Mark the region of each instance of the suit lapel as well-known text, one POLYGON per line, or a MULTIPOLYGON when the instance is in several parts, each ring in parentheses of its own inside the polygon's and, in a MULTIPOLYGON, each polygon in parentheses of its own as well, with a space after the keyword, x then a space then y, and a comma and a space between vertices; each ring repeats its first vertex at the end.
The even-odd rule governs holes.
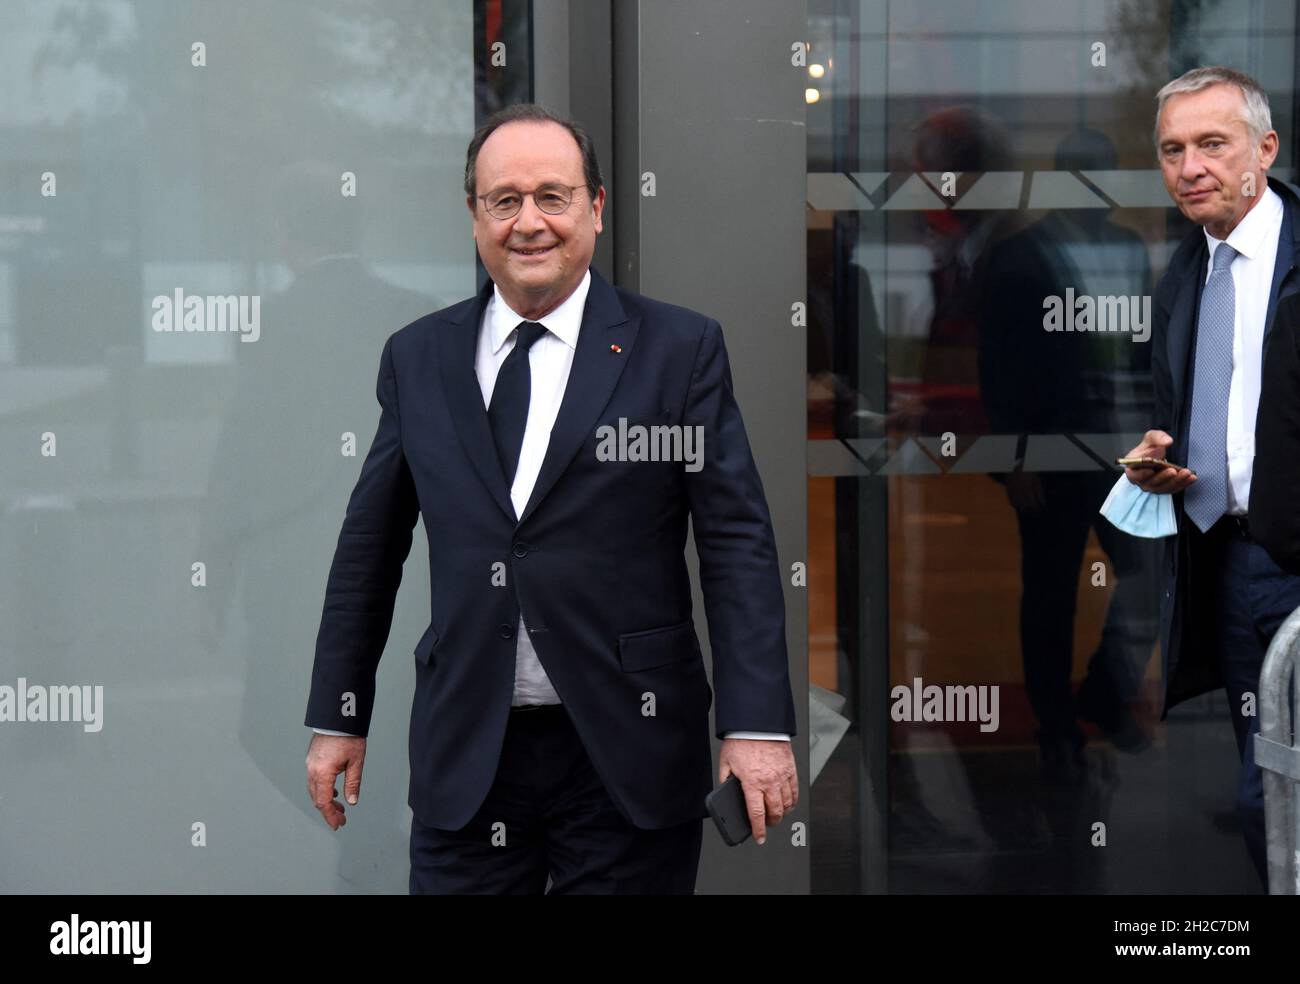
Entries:
POLYGON ((494 500, 513 523, 516 517, 496 450, 475 369, 478 332, 484 310, 493 293, 493 282, 488 280, 472 303, 463 307, 459 318, 446 318, 444 330, 437 332, 442 383, 457 434, 463 449, 494 500))
MULTIPOLYGON (((1178 441, 1184 409, 1188 369, 1200 294, 1205 282, 1208 257, 1203 231, 1198 229, 1199 244, 1180 274, 1184 281, 1175 292, 1176 300, 1170 317, 1167 344, 1167 352, 1173 385, 1174 437, 1178 441)), ((1272 329, 1275 309, 1287 277, 1300 263, 1300 245, 1295 238, 1295 211, 1300 208, 1300 189, 1271 177, 1268 182, 1282 198, 1284 209, 1270 294, 1262 350, 1267 352, 1267 341, 1272 329)))
MULTIPOLYGON (((1167 355, 1173 386, 1173 411, 1177 418, 1181 418, 1186 390, 1186 376, 1201 285, 1203 281, 1208 252, 1204 242, 1204 235, 1198 230, 1201 240, 1181 274, 1182 282, 1176 290, 1174 306, 1170 316, 1167 339, 1167 355)), ((1176 419, 1174 423, 1174 438, 1178 436, 1179 424, 1176 419)))
POLYGON ((1294 217, 1293 212, 1297 205, 1293 190, 1283 182, 1270 182, 1283 200, 1284 210, 1268 305, 1262 351, 1267 351, 1267 342, 1272 329, 1276 306, 1282 291, 1282 284, 1297 264, 1297 251, 1294 239, 1294 217))
POLYGON ((593 429, 600 414, 608 403, 625 366, 632 355, 641 319, 626 314, 614 289, 592 268, 591 279, 573 361, 562 400, 537 480, 519 521, 520 525, 528 519, 555 484, 593 429), (612 351, 612 345, 617 345, 622 351, 612 351))
MULTIPOLYGON (((613 288, 593 269, 571 370, 537 481, 518 523, 522 524, 549 492, 592 430, 601 411, 605 408, 633 350, 639 327, 639 317, 627 317, 613 288), (610 350, 616 344, 621 352, 610 350)), ((458 317, 446 317, 444 330, 437 332, 442 382, 457 435, 464 451, 493 499, 512 522, 517 518, 497 455, 475 368, 478 334, 484 311, 493 291, 493 281, 488 280, 472 303, 464 306, 458 317)))

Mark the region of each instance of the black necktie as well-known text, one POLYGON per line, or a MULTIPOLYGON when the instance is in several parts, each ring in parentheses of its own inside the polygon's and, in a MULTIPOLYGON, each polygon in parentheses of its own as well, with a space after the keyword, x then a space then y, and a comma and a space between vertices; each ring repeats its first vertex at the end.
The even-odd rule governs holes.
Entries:
POLYGON ((489 419, 498 455, 508 487, 512 486, 521 451, 530 402, 531 376, 528 352, 531 347, 547 330, 541 323, 525 321, 518 324, 515 346, 506 358, 498 372, 488 410, 489 419))

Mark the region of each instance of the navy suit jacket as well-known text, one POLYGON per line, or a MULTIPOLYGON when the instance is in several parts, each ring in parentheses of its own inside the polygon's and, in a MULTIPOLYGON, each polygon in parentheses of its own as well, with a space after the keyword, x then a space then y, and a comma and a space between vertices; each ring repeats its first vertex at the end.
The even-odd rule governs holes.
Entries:
POLYGON ((517 623, 521 613, 535 649, 615 805, 637 826, 652 830, 707 816, 703 800, 714 784, 708 716, 713 699, 696 633, 684 548, 689 517, 696 545, 713 657, 716 735, 736 730, 796 733, 788 673, 782 584, 769 513, 736 401, 720 325, 701 314, 609 285, 594 269, 570 375, 535 488, 517 520, 494 445, 474 366, 477 332, 493 283, 467 300, 417 320, 387 338, 376 383, 381 420, 348 505, 329 575, 305 724, 367 735, 373 707, 376 668, 390 629, 394 602, 418 513, 423 517, 429 548, 432 620, 415 648, 415 690, 409 734, 411 808, 425 824, 457 830, 476 814, 495 776, 513 694, 517 623), (599 461, 597 429, 635 424, 701 426, 704 467, 690 472, 679 462, 599 461), (494 570, 506 572, 506 586, 494 586, 494 570))
MULTIPOLYGON (((1198 226, 1182 241, 1156 291, 1151 345, 1156 414, 1154 426, 1175 438, 1166 455, 1170 461, 1185 465, 1187 458, 1196 329, 1199 303, 1207 272, 1208 251, 1203 230, 1198 226)), ((1218 654, 1207 618, 1207 607, 1194 601, 1210 593, 1193 582, 1208 573, 1194 565, 1181 492, 1173 494, 1179 533, 1166 539, 1164 583, 1161 611, 1161 641, 1166 683, 1165 712, 1182 701, 1223 686, 1218 654)), ((1293 497, 1295 489, 1282 490, 1280 471, 1266 466, 1258 453, 1269 380, 1281 349, 1270 346, 1278 303, 1300 292, 1300 278, 1295 274, 1300 258, 1300 189, 1271 177, 1268 184, 1281 196, 1284 206, 1261 356, 1263 384, 1256 426, 1257 454, 1253 468, 1248 514, 1253 532, 1259 519, 1267 526, 1280 492, 1293 497)))
POLYGON ((1300 291, 1279 299, 1262 374, 1260 402, 1256 426, 1256 447, 1249 512, 1252 537, 1266 549, 1275 563, 1290 574, 1300 575, 1300 291))

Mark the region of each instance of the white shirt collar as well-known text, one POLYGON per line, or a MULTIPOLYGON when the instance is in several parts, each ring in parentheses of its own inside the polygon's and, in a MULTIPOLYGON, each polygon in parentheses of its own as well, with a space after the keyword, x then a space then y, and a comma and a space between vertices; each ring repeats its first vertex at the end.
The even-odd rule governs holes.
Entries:
MULTIPOLYGON (((591 278, 590 269, 588 269, 579 285, 557 308, 538 321, 575 351, 591 278)), ((492 353, 497 354, 519 322, 527 320, 512 309, 502 296, 498 285, 494 283, 493 294, 488 307, 488 320, 492 353)))
MULTIPOLYGON (((1247 213, 1229 235, 1226 241, 1241 255, 1250 261, 1259 258, 1261 250, 1268 247, 1269 243, 1276 249, 1276 231, 1280 228, 1284 204, 1279 195, 1268 185, 1260 202, 1247 213)), ((1205 230, 1206 241, 1210 252, 1210 262, 1212 268, 1214 252, 1223 240, 1217 239, 1205 230)))

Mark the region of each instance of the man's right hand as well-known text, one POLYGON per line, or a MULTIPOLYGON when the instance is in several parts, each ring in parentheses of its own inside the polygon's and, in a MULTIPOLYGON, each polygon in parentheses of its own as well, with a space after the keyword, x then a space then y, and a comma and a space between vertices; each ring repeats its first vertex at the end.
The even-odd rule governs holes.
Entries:
MULTIPOLYGON (((1196 477, 1188 468, 1170 467, 1159 469, 1130 467, 1125 467, 1125 474, 1131 482, 1146 491, 1161 494, 1173 493, 1184 489, 1195 481, 1196 477)), ((1162 430, 1149 430, 1144 436, 1143 442, 1127 453, 1126 457, 1146 457, 1164 460, 1167 448, 1173 444, 1173 438, 1162 430)))
POLYGON ((336 799, 335 782, 339 772, 345 772, 344 793, 349 804, 355 805, 358 801, 367 739, 363 737, 324 735, 316 732, 311 739, 306 760, 309 795, 326 823, 335 831, 346 823, 344 806, 336 799))

